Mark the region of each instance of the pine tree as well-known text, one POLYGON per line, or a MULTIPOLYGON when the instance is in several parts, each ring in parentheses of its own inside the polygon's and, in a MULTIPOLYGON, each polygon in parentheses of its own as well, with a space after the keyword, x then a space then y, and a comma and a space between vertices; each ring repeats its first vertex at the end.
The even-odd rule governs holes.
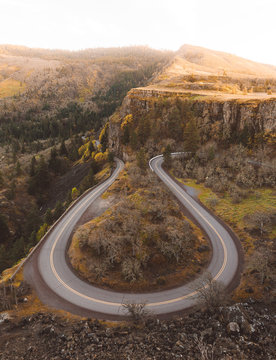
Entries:
POLYGON ((16 176, 18 176, 22 173, 21 166, 19 161, 17 161, 15 168, 15 172, 16 176))
POLYGON ((35 156, 33 156, 31 161, 30 170, 30 176, 33 177, 35 173, 37 162, 35 156))
POLYGON ((44 222, 48 224, 49 225, 51 225, 53 220, 53 218, 51 210, 48 208, 45 214, 44 218, 44 222))
POLYGON ((147 168, 147 164, 146 155, 144 150, 143 148, 139 150, 136 156, 137 164, 140 168, 141 170, 145 171, 147 168))
POLYGON ((198 129, 194 118, 192 118, 186 125, 185 129, 184 130, 184 150, 188 152, 196 152, 199 146, 199 143, 200 139, 198 129))
POLYGON ((171 153, 171 149, 170 145, 167 145, 163 153, 164 167, 169 168, 171 167, 172 161, 171 153))
POLYGON ((0 216, 0 235, 1 233, 0 241, 1 243, 5 243, 9 238, 10 234, 6 219, 5 218, 1 213, 0 216))
POLYGON ((55 221, 56 220, 62 215, 62 214, 64 210, 64 209, 63 205, 61 201, 58 201, 56 204, 54 211, 53 217, 55 221))
POLYGON ((0 189, 4 184, 4 180, 2 172, 0 170, 0 189))
POLYGON ((59 150, 59 155, 64 156, 68 157, 66 156, 68 156, 68 152, 66 147, 65 142, 63 139, 59 150))

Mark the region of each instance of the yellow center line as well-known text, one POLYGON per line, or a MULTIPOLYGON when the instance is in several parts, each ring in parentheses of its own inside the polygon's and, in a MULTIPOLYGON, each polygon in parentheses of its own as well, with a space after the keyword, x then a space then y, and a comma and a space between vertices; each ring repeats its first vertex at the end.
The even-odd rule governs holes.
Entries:
MULTIPOLYGON (((94 302, 111 306, 115 306, 120 307, 122 303, 117 303, 109 301, 102 300, 88 296, 84 294, 79 292, 68 285, 61 279, 56 270, 54 265, 53 256, 55 248, 64 230, 70 222, 74 216, 74 213, 64 225, 58 235, 55 241, 51 250, 50 257, 50 265, 53 272, 57 280, 66 288, 73 293, 83 298, 94 302)), ((220 276, 224 270, 227 262, 227 251, 225 243, 220 235, 213 226, 187 198, 179 191, 171 180, 171 179, 167 178, 167 180, 170 184, 175 190, 198 214, 213 230, 220 240, 223 247, 224 253, 224 260, 222 265, 220 269, 213 279, 213 280, 217 280, 220 276)), ((186 299, 195 295, 198 293, 198 290, 190 293, 186 295, 176 298, 159 302, 147 303, 146 306, 155 306, 164 305, 180 301, 186 299)), ((78 211, 79 211, 86 205, 90 198, 88 198, 81 206, 78 211)), ((102 190, 101 186, 93 195, 95 196, 102 190)))

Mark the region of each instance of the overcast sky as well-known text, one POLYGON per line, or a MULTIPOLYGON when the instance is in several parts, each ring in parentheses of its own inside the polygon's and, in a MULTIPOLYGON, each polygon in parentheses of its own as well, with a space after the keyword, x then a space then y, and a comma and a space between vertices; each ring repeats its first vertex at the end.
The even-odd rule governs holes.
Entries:
POLYGON ((257 61, 276 65, 276 48, 275 44, 276 28, 276 0, 0 0, 0 44, 8 44, 25 45, 31 47, 54 48, 75 50, 94 47, 107 47, 137 45, 148 45, 152 48, 177 50, 182 44, 190 44, 227 52, 257 61))

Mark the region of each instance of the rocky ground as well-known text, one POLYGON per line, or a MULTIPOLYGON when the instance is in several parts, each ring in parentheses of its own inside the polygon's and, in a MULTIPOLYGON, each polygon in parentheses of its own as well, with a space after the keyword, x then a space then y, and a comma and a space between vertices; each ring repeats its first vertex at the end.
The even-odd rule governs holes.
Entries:
POLYGON ((266 305, 252 301, 218 308, 214 311, 198 311, 185 317, 167 321, 163 321, 150 317, 136 323, 132 322, 128 323, 105 324, 98 321, 88 319, 82 320, 70 320, 51 314, 40 313, 20 319, 4 319, 0 314, 0 360, 13 360, 50 359, 54 360, 69 359, 81 360, 94 359, 197 359, 275 359, 276 348, 275 339, 276 332, 275 315, 275 305, 266 305))

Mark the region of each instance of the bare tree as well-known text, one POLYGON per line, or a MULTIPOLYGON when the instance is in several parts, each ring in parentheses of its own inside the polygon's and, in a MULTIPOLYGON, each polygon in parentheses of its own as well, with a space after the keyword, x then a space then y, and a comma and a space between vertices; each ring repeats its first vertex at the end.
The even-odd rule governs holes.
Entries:
POLYGON ((244 221, 249 225, 251 229, 256 229, 260 231, 261 236, 263 236, 263 234, 266 230, 266 229, 271 223, 271 219, 272 221, 273 214, 267 212, 261 211, 257 211, 253 213, 244 217, 244 221))
POLYGON ((254 254, 251 258, 250 262, 248 267, 253 270, 256 270, 260 276, 261 284, 264 284, 265 280, 268 279, 272 279, 275 275, 275 271, 272 265, 270 267, 270 262, 273 261, 272 254, 272 253, 268 247, 260 247, 254 254))
POLYGON ((135 323, 140 322, 150 315, 150 311, 147 309, 146 308, 146 303, 133 303, 127 302, 122 304, 123 310, 130 316, 131 320, 135 322, 135 323))
POLYGON ((202 303, 208 307, 208 308, 212 309, 222 305, 222 304, 226 302, 226 296, 225 289, 224 285, 220 282, 213 279, 211 274, 207 273, 205 277, 199 282, 198 283, 197 289, 198 297, 199 302, 202 303))

